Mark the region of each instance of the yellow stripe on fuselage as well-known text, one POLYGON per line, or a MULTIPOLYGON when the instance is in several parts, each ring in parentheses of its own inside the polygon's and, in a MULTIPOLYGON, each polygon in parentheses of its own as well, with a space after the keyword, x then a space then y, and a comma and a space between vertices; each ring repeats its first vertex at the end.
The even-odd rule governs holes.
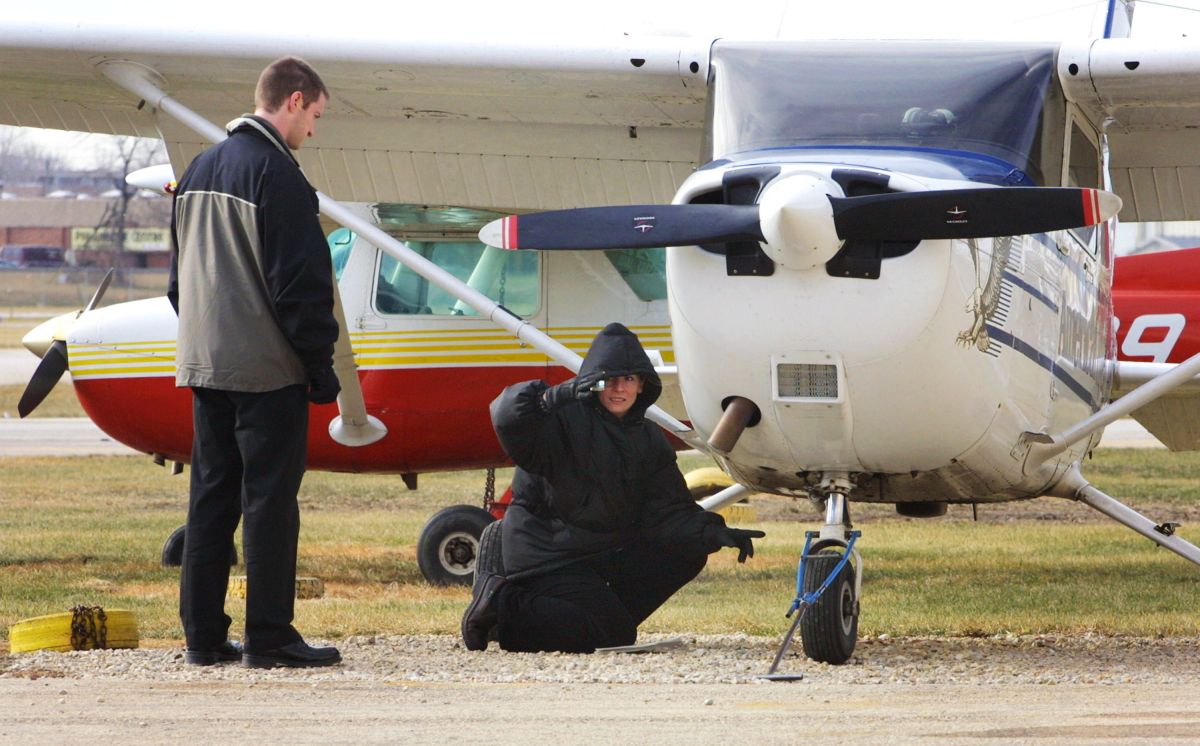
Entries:
MULTIPOLYGON (((479 328, 452 330, 409 330, 350 333, 357 366, 364 369, 383 369, 462 366, 479 367, 502 365, 545 365, 551 362, 546 355, 518 340, 505 330, 479 328)), ((69 349, 70 371, 76 379, 174 375, 175 341, 163 340, 110 345, 72 344, 69 349)), ((659 351, 667 364, 674 362, 669 327, 663 326, 630 327, 648 347, 659 351)), ((548 330, 549 334, 567 347, 581 354, 585 353, 599 327, 561 327, 548 330)))

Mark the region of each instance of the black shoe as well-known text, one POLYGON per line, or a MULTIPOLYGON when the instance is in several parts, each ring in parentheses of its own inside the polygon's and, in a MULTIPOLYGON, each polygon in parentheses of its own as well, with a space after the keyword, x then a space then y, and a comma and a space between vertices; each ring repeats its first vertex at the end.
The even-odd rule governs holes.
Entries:
POLYGON ((249 668, 304 667, 318 667, 334 665, 342 661, 340 653, 336 647, 312 647, 302 640, 294 642, 272 649, 244 653, 242 657, 243 665, 249 668))
POLYGON ((506 583, 506 578, 500 575, 492 574, 486 576, 473 595, 472 600, 465 612, 461 624, 461 633, 467 650, 480 651, 487 649, 490 634, 498 622, 498 615, 494 601, 496 594, 506 583))
MULTIPOLYGON (((476 559, 472 588, 472 594, 473 598, 481 593, 484 584, 488 577, 495 575, 505 576, 502 553, 502 522, 498 520, 487 525, 481 533, 476 559)), ((486 638, 489 642, 498 640, 497 628, 494 623, 486 638)))
POLYGON ((209 666, 224 662, 234 662, 242 660, 243 654, 242 645, 235 641, 227 640, 215 649, 185 649, 184 659, 187 664, 205 666, 209 666))
POLYGON ((477 596, 487 578, 492 575, 504 575, 502 552, 502 521, 494 521, 486 526, 481 533, 476 557, 474 574, 472 586, 472 596, 477 596))

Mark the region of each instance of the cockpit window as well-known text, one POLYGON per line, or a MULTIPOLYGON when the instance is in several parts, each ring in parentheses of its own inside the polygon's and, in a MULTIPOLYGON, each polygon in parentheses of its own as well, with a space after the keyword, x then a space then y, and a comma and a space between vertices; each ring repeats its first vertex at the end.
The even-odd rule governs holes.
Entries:
POLYGON ((979 154, 1010 165, 1036 184, 1044 184, 1047 172, 1057 181, 1059 164, 1043 164, 1042 133, 1062 133, 1054 66, 1055 46, 988 43, 873 41, 869 42, 719 43, 713 46, 710 120, 707 135, 712 160, 764 149, 865 147, 979 154))
POLYGON ((338 228, 330 233, 327 238, 336 279, 340 281, 341 277, 349 258, 356 236, 353 232, 345 228, 338 228))
POLYGON ((605 250, 606 257, 639 299, 643 301, 666 299, 667 293, 664 247, 651 249, 613 250, 605 250))
MULTIPOLYGON (((526 252, 506 251, 474 242, 442 241, 407 241, 406 246, 519 316, 530 316, 538 310, 540 297, 540 254, 534 251, 526 252)), ((424 314, 443 315, 478 315, 474 309, 406 267, 389 255, 381 254, 374 304, 379 312, 386 315, 424 314)))

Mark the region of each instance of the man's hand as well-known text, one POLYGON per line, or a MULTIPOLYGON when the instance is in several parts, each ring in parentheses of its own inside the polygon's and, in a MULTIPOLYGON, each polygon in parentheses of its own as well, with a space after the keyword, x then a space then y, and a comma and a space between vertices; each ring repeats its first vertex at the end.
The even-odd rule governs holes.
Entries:
POLYGON ((754 553, 752 539, 765 537, 765 532, 757 530, 748 530, 725 527, 716 528, 714 539, 723 547, 739 548, 738 563, 744 563, 748 557, 752 557, 754 553))
POLYGON ((310 385, 308 395, 309 401, 316 404, 327 404, 335 401, 341 388, 337 377, 332 367, 327 366, 310 370, 310 385))
POLYGON ((542 403, 544 410, 548 412, 558 408, 571 401, 583 401, 594 395, 594 388, 597 383, 604 380, 609 376, 602 369, 585 375, 581 375, 552 387, 548 388, 542 395, 542 403))

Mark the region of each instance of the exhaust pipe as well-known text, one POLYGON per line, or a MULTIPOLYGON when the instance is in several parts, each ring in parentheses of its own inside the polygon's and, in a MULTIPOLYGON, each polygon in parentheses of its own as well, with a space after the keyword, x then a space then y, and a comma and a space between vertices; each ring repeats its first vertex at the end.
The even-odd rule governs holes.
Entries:
POLYGON ((713 450, 723 456, 729 456, 745 429, 758 423, 761 419, 761 413, 759 409, 753 402, 746 398, 738 396, 729 397, 725 405, 724 413, 708 440, 708 446, 713 450))

